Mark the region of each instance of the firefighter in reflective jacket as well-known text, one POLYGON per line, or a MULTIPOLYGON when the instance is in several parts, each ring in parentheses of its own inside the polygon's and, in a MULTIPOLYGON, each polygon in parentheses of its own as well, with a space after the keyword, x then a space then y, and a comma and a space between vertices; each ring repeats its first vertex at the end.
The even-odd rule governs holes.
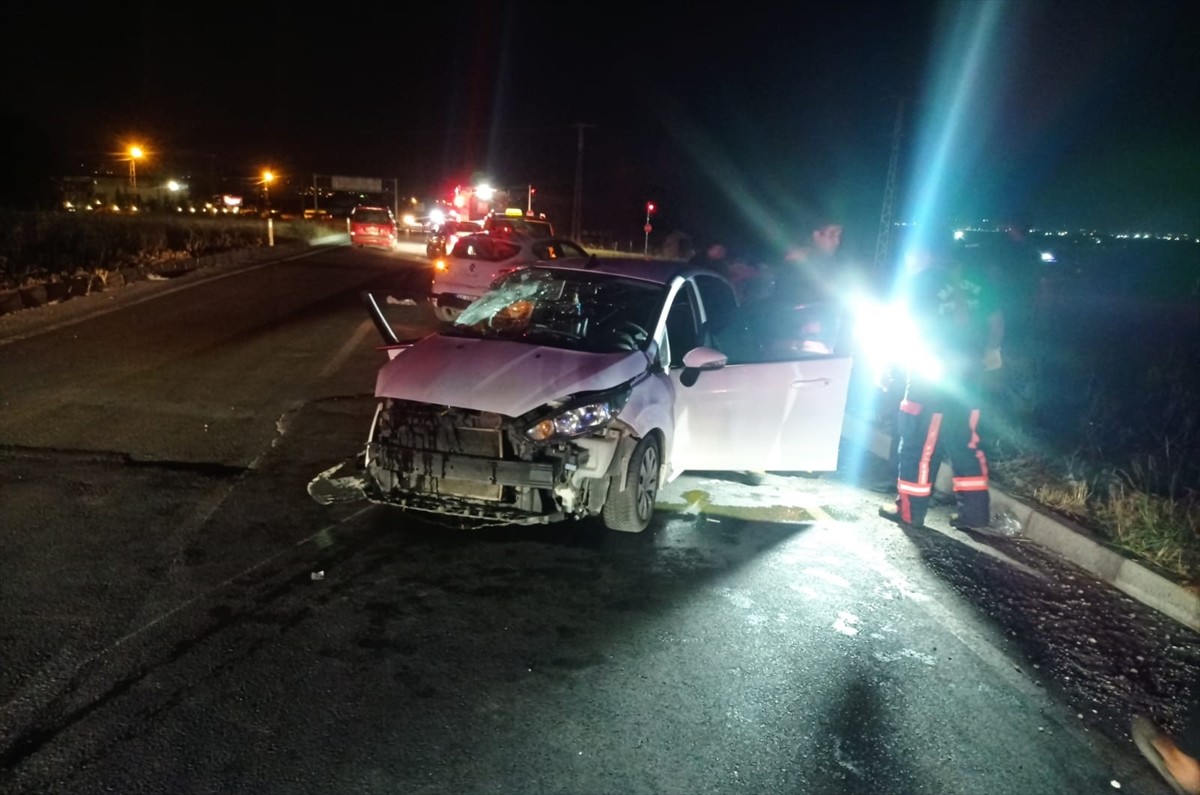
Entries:
POLYGON ((905 342, 906 389, 898 411, 897 432, 899 437, 896 505, 881 509, 880 515, 906 526, 923 527, 941 458, 948 455, 953 472, 953 485, 958 511, 950 523, 959 529, 986 528, 990 523, 988 465, 978 432, 980 417, 980 391, 983 372, 1001 367, 1000 348, 1003 336, 1003 316, 995 301, 994 292, 982 274, 966 271, 951 252, 935 253, 926 250, 911 260, 903 292, 915 333, 914 339, 905 342))

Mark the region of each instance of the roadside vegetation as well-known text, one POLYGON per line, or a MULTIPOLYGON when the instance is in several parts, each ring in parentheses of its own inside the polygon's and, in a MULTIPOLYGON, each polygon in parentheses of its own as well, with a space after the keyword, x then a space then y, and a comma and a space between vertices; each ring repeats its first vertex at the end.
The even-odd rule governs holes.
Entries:
MULTIPOLYGON (((993 431, 986 438, 995 484, 1080 524, 1118 550, 1152 565, 1165 575, 1200 590, 1200 358, 1194 341, 1149 345, 1117 357, 1109 345, 1065 341, 1059 316, 1049 311, 1050 324, 1006 352, 1005 380, 995 396, 993 431)), ((119 268, 170 269, 216 253, 268 245, 266 220, 255 218, 0 211, 0 292, 83 275, 98 279, 119 268)), ((337 221, 274 221, 275 244, 310 241, 342 229, 337 221)))
MULTIPOLYGON (((123 215, 104 213, 28 212, 0 210, 0 290, 20 288, 32 284, 70 278, 82 274, 103 279, 109 272, 127 267, 150 268, 179 265, 184 261, 223 252, 268 245, 268 233, 266 220, 225 216, 123 215)), ((314 222, 274 221, 275 244, 308 239, 328 232, 328 228, 314 222)))
POLYGON ((1096 362, 1084 363, 1076 378, 1064 378, 1057 368, 1018 368, 1011 388, 1026 394, 1025 400, 1001 403, 1002 430, 994 436, 992 460, 993 480, 1008 492, 1025 497, 1091 530, 1114 548, 1150 564, 1163 574, 1200 592, 1200 390, 1197 386, 1200 361, 1191 346, 1185 345, 1144 358, 1136 371, 1100 367, 1096 362), (1046 408, 1065 405, 1060 392, 1079 383, 1086 385, 1070 404, 1073 412, 1046 408))

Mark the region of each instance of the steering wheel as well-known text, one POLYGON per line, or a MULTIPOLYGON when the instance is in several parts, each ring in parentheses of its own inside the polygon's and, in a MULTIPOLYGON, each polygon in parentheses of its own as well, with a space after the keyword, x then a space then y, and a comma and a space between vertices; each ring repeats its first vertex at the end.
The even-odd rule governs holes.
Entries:
POLYGON ((617 323, 609 329, 610 336, 619 347, 626 350, 637 350, 640 346, 647 339, 648 335, 645 329, 636 323, 626 320, 617 323))
POLYGON ((640 325, 632 321, 625 320, 618 323, 614 328, 614 333, 631 337, 636 344, 641 344, 649 337, 648 332, 640 325))

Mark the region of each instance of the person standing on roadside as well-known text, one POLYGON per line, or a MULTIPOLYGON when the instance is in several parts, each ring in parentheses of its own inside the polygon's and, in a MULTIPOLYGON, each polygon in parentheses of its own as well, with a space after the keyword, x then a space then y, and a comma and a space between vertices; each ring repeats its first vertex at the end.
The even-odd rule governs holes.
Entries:
MULTIPOLYGON (((837 256, 842 241, 843 225, 828 215, 819 215, 800 225, 801 233, 798 242, 785 250, 781 263, 774 269, 773 282, 769 288, 762 283, 770 277, 760 274, 745 293, 757 296, 748 303, 751 329, 758 341, 760 354, 768 360, 786 360, 804 356, 847 353, 850 329, 845 304, 848 282, 844 264, 837 256)), ((764 481, 766 472, 750 471, 745 473, 749 483, 754 486, 764 481)))
POLYGON ((843 278, 843 265, 838 257, 843 235, 843 225, 828 215, 821 215, 802 227, 805 231, 802 235, 799 243, 790 247, 785 251, 775 279, 775 291, 783 300, 796 304, 808 302, 832 296, 843 278))
POLYGON ((1004 331, 1003 318, 991 289, 982 274, 966 272, 947 247, 919 250, 913 257, 901 288, 916 335, 914 339, 904 341, 905 389, 897 417, 898 448, 897 497, 894 505, 879 509, 881 516, 907 527, 923 527, 941 457, 947 454, 953 469, 953 487, 959 512, 950 521, 958 529, 984 529, 990 525, 988 463, 978 435, 980 416, 980 388, 984 372, 1001 366, 1000 350, 1004 331))
POLYGON ((756 306, 760 314, 758 326, 766 350, 772 357, 787 356, 794 353, 820 353, 845 352, 850 332, 845 303, 854 286, 851 270, 839 256, 843 232, 842 224, 829 215, 816 215, 799 227, 803 230, 797 243, 785 249, 781 262, 774 269, 773 285, 768 296, 756 306))
POLYGON ((690 264, 711 269, 722 275, 730 282, 740 303, 747 299, 752 293, 754 283, 758 276, 758 270, 741 252, 742 248, 731 246, 718 240, 713 240, 689 260, 690 264))

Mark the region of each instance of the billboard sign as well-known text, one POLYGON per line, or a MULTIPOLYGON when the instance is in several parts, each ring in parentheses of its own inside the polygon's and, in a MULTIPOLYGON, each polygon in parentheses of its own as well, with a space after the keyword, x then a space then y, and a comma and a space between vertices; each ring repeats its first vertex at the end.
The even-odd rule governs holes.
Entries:
POLYGON ((331 190, 364 193, 382 193, 382 180, 377 178, 340 176, 331 176, 331 190))

